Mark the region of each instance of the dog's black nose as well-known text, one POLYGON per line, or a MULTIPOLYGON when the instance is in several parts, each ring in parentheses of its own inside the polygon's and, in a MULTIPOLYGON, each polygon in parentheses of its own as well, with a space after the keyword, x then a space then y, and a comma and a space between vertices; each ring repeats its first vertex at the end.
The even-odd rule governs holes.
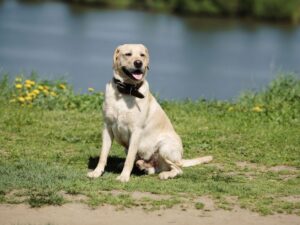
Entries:
POLYGON ((134 62, 134 66, 137 68, 141 68, 143 64, 141 60, 137 60, 135 61, 134 62))

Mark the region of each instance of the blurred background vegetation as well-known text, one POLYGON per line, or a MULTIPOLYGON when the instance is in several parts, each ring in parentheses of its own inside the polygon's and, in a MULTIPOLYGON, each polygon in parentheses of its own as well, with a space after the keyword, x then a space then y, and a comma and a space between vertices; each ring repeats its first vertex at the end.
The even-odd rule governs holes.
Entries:
MULTIPOLYGON (((97 5, 102 7, 123 8, 133 8, 152 11, 164 11, 184 15, 192 15, 210 17, 242 17, 278 21, 289 21, 297 24, 300 20, 300 0, 117 0, 113 1, 105 0, 62 0, 65 2, 82 4, 93 5, 93 6, 97 5)), ((36 0, 40 2, 44 0, 36 0)))

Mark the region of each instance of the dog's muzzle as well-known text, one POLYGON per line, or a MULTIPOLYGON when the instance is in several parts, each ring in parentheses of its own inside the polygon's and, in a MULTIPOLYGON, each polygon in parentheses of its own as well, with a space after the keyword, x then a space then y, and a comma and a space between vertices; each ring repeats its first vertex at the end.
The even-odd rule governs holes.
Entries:
POLYGON ((122 68, 122 71, 129 77, 134 80, 140 81, 141 80, 142 80, 144 73, 140 68, 131 70, 127 69, 124 65, 122 68))

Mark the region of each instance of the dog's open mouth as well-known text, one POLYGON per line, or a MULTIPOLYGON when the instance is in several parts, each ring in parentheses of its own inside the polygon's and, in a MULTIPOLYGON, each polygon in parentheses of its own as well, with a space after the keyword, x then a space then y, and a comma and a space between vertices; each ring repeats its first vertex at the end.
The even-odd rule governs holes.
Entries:
POLYGON ((124 73, 132 79, 137 80, 141 80, 143 77, 143 73, 141 69, 137 69, 130 71, 124 66, 123 65, 122 69, 124 73))

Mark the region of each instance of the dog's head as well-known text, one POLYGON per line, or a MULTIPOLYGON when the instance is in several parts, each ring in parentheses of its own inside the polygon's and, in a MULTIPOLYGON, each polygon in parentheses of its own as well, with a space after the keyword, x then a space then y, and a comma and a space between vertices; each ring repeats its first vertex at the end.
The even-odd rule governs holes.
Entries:
POLYGON ((125 44, 117 47, 114 53, 113 58, 113 68, 116 76, 120 76, 116 78, 121 78, 124 82, 131 83, 135 84, 143 81, 147 75, 147 71, 149 68, 149 54, 147 49, 144 45, 140 44, 125 44))

